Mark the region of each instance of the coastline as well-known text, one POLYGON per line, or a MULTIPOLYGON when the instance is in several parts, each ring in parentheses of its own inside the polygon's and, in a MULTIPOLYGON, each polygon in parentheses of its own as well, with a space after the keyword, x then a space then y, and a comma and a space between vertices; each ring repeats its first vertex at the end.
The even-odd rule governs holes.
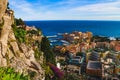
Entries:
MULTIPOLYGON (((52 46, 58 45, 71 44, 69 42, 63 39, 63 34, 65 33, 58 33, 58 34, 51 36, 47 36, 48 40, 49 39, 52 46), (62 35, 59 35, 60 34, 62 35)), ((111 41, 114 40, 118 39, 119 41, 120 39, 120 37, 107 36, 97 35, 93 35, 93 37, 97 37, 96 36, 100 38, 106 38, 111 41)), ((73 30, 73 32, 74 32, 74 31, 73 30)))

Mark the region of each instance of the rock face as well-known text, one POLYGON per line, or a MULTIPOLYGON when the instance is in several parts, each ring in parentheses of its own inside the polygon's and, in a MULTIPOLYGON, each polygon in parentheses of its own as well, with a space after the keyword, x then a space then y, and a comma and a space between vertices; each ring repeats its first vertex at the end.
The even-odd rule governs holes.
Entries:
POLYGON ((0 20, 4 14, 7 7, 7 0, 0 0, 0 20))
MULTIPOLYGON (((12 11, 6 9, 7 5, 7 0, 0 0, 0 21, 1 19, 0 24, 1 24, 0 27, 0 67, 4 67, 7 66, 12 67, 18 72, 19 72, 23 73, 28 74, 31 72, 31 73, 33 72, 37 74, 33 77, 33 80, 44 80, 44 71, 41 66, 41 64, 44 64, 42 63, 44 62, 40 62, 44 60, 42 56, 40 59, 41 61, 38 61, 36 60, 35 55, 34 57, 35 52, 32 47, 33 46, 29 46, 24 43, 20 43, 16 40, 13 30, 11 26, 13 24, 14 20, 14 15, 12 11)), ((39 37, 41 37, 40 35, 39 37)))

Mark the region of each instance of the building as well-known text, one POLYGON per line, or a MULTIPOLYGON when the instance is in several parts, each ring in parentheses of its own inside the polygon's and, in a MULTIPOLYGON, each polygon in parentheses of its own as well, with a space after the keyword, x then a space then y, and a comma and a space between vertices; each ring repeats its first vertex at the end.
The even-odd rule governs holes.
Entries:
POLYGON ((101 48, 106 48, 104 47, 108 48, 109 47, 109 43, 107 42, 97 42, 96 45, 96 47, 101 48))
POLYGON ((89 39, 91 39, 93 36, 92 32, 86 32, 86 34, 87 34, 89 39))
POLYGON ((67 65, 67 72, 71 73, 75 73, 79 75, 81 74, 81 67, 80 66, 72 65, 67 65))
POLYGON ((101 79, 104 75, 104 70, 102 62, 96 61, 89 61, 87 65, 86 72, 89 76, 100 77, 101 79))
POLYGON ((84 60, 84 57, 80 56, 75 56, 77 57, 73 57, 73 58, 69 60, 69 64, 74 65, 78 65, 78 66, 82 64, 84 60))
POLYGON ((33 30, 37 31, 38 30, 34 27, 36 26, 31 26, 30 28, 30 26, 26 26, 25 29, 27 31, 33 30))
POLYGON ((120 77, 120 65, 118 66, 116 66, 115 69, 115 74, 119 75, 120 77))
POLYGON ((100 56, 98 52, 92 51, 89 56, 89 59, 87 60, 95 61, 99 61, 100 60, 100 56))
POLYGON ((120 44, 118 44, 120 43, 116 44, 114 48, 116 52, 117 51, 120 51, 120 44))
POLYGON ((115 59, 117 59, 115 55, 110 53, 109 52, 106 56, 105 60, 106 60, 108 64, 112 63, 115 64, 117 60, 115 59))
POLYGON ((118 41, 111 41, 110 44, 110 48, 115 50, 116 51, 120 51, 120 42, 118 41))
POLYGON ((67 33, 63 34, 63 39, 64 39, 72 43, 75 42, 81 42, 82 40, 86 42, 92 42, 90 41, 92 37, 92 33, 90 32, 83 33, 78 31, 75 31, 69 34, 67 33))

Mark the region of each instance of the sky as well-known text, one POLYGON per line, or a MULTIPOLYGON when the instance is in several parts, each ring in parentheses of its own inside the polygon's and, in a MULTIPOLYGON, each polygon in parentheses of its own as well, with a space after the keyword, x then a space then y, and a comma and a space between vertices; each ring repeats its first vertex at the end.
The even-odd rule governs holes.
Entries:
POLYGON ((24 20, 120 20, 120 0, 9 0, 10 8, 14 10, 16 19, 17 18, 22 18, 24 20))

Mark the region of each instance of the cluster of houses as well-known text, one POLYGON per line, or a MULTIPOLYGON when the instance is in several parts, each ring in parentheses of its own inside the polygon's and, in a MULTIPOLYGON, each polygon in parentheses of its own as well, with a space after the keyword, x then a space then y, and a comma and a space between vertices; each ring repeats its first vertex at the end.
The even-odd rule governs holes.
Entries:
POLYGON ((81 32, 75 31, 69 34, 70 33, 67 33, 63 34, 63 39, 72 43, 77 41, 82 42, 80 41, 87 40, 89 43, 90 39, 91 37, 92 39, 92 33, 90 32, 83 33, 81 32))
MULTIPOLYGON (((120 78, 120 46, 120 41, 115 40, 108 42, 92 42, 90 41, 92 37, 92 33, 90 32, 83 33, 79 32, 74 32, 70 34, 66 33, 63 35, 65 40, 69 41, 71 43, 70 45, 58 46, 55 47, 55 50, 59 50, 60 52, 64 54, 67 50, 67 54, 69 58, 65 59, 66 60, 68 64, 67 65, 67 70, 70 71, 76 72, 77 71, 81 76, 84 72, 86 75, 87 80, 119 80, 120 78), (82 52, 80 53, 85 55, 79 56, 78 56, 75 54, 79 52, 82 52), (81 41, 76 44, 72 43, 76 40, 81 41), (107 50, 103 51, 103 49, 106 49, 107 47, 107 50), (89 38, 89 42, 88 40, 89 38)), ((66 56, 62 56, 65 58, 66 58, 66 56)))
POLYGON ((93 51, 94 52, 89 53, 88 52, 86 57, 87 60, 86 61, 87 65, 86 70, 86 74, 90 77, 88 78, 93 78, 94 76, 95 80, 97 79, 95 78, 99 78, 96 80, 104 80, 102 79, 109 80, 119 80, 120 78, 120 61, 118 57, 118 54, 110 52, 109 51, 105 53, 101 53, 93 51))
POLYGON ((25 29, 27 31, 33 30, 37 31, 37 28, 34 26, 26 26, 25 29))
MULTIPOLYGON (((81 75, 85 74, 87 79, 88 80, 119 80, 120 78, 120 58, 118 58, 118 54, 117 53, 113 53, 109 51, 108 51, 104 53, 97 52, 95 51, 91 51, 93 52, 85 53, 80 53, 83 55, 79 56, 75 55, 69 52, 67 54, 67 58, 65 55, 65 60, 67 63, 67 72, 70 73, 76 73, 81 76, 81 75)), ((120 54, 119 55, 120 57, 120 54)))
POLYGON ((74 54, 78 52, 84 52, 91 49, 98 48, 108 48, 112 50, 117 51, 117 52, 120 51, 120 41, 112 40, 114 41, 106 42, 93 42, 91 41, 92 35, 92 34, 93 33, 89 32, 84 33, 75 31, 76 32, 70 33, 71 34, 65 33, 63 36, 64 40, 68 41, 69 42, 75 42, 77 38, 78 41, 80 41, 82 42, 72 43, 70 45, 60 46, 56 46, 56 50, 57 49, 64 52, 66 50, 73 53, 74 54))

